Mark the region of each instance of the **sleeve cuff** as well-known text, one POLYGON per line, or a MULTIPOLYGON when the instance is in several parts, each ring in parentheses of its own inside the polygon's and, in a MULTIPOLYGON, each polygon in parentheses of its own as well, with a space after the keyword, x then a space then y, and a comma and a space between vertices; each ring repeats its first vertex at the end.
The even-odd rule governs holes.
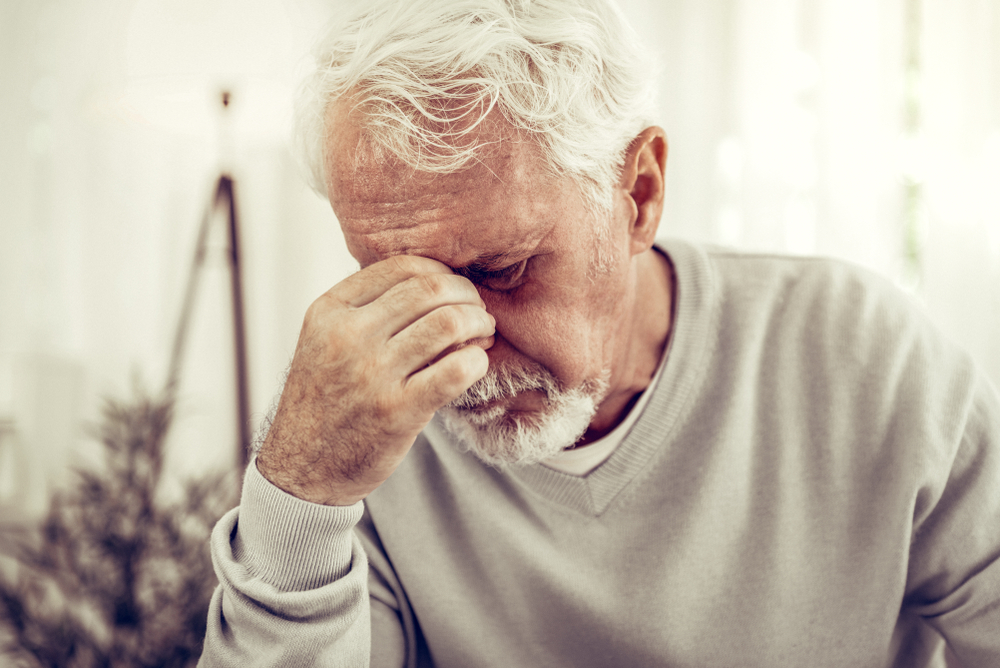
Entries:
POLYGON ((353 528, 362 517, 364 505, 361 501, 351 506, 326 506, 305 501, 284 492, 259 474, 254 457, 245 474, 237 525, 231 537, 233 556, 253 576, 283 591, 303 591, 322 587, 347 574, 351 570, 353 528))

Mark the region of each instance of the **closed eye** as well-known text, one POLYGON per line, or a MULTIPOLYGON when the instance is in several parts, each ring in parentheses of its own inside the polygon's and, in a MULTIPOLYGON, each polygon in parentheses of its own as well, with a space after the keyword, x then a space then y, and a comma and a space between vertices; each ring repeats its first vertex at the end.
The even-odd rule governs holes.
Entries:
POLYGON ((527 259, 497 270, 487 270, 472 266, 456 270, 459 274, 464 276, 477 285, 493 291, 507 291, 512 290, 521 284, 528 261, 527 259))

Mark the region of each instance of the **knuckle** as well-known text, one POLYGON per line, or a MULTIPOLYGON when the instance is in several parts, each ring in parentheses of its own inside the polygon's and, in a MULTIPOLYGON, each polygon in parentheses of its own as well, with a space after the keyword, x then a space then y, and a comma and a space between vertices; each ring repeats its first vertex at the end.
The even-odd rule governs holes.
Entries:
POLYGON ((307 308, 305 316, 307 320, 312 320, 319 316, 321 312, 325 310, 326 302, 326 295, 322 295, 314 300, 307 308))
POLYGON ((459 335, 462 329, 462 324, 458 315, 455 309, 447 308, 443 308, 436 311, 436 325, 442 333, 450 338, 459 335))
POLYGON ((424 299, 433 300, 442 296, 446 290, 446 285, 443 276, 438 274, 420 274, 413 279, 417 289, 424 299))
POLYGON ((441 393, 449 397, 456 396, 470 385, 476 378, 477 357, 467 352, 463 354, 454 354, 449 356, 448 362, 442 369, 439 377, 441 393))
POLYGON ((306 309, 306 317, 312 319, 320 318, 344 305, 344 302, 337 292, 337 285, 315 299, 306 309))
POLYGON ((444 379, 450 384, 463 382, 467 376, 469 367, 468 352, 463 348, 448 356, 447 363, 443 370, 444 379))
POLYGON ((389 257, 383 261, 383 266, 391 272, 408 272, 412 270, 413 263, 411 256, 402 254, 389 257))
POLYGON ((448 361, 451 362, 442 369, 442 381, 445 386, 449 388, 462 384, 467 376, 466 365, 464 359, 460 356, 453 356, 456 358, 448 361))
POLYGON ((319 323, 323 318, 329 307, 328 302, 328 297, 324 294, 312 302, 306 310, 303 323, 304 329, 311 329, 317 327, 319 323))
POLYGON ((328 294, 324 294, 311 303, 306 310, 303 322, 302 334, 318 335, 324 339, 337 340, 340 332, 346 324, 344 318, 330 316, 336 310, 339 304, 335 297, 328 294))

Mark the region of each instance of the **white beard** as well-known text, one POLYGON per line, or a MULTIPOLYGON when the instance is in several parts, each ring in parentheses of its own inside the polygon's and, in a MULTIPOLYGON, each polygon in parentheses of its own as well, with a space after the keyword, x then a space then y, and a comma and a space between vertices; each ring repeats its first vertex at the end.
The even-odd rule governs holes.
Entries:
POLYGON ((608 388, 607 374, 598 379, 586 382, 578 389, 562 390, 553 375, 541 365, 533 364, 526 367, 511 368, 506 366, 492 368, 463 394, 440 410, 445 426, 461 443, 466 450, 471 451, 485 463, 498 467, 509 464, 530 464, 542 461, 574 445, 585 432, 608 388), (533 414, 512 414, 501 404, 485 408, 489 402, 514 396, 530 390, 542 391, 546 396, 544 408, 533 414))

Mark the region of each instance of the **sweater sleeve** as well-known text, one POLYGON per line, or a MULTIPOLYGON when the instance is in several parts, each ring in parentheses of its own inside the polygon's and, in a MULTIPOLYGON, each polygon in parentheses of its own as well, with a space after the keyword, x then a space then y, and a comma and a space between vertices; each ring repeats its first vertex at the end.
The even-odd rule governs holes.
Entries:
MULTIPOLYGON (((211 538, 211 553, 219 583, 210 605, 204 648, 199 667, 304 666, 369 666, 372 646, 372 619, 368 582, 368 560, 354 529, 363 514, 363 502, 347 507, 329 507, 303 501, 276 488, 259 473, 254 459, 246 472, 240 506, 227 513, 216 525, 211 538)), ((379 632, 391 639, 402 635, 399 630, 381 628, 379 632)))
POLYGON ((942 469, 948 471, 944 484, 930 494, 924 510, 918 509, 911 556, 905 607, 924 617, 945 639, 963 667, 974 668, 1000 666, 1000 397, 983 375, 978 373, 978 381, 965 413, 964 425, 951 461, 942 463, 942 469))

